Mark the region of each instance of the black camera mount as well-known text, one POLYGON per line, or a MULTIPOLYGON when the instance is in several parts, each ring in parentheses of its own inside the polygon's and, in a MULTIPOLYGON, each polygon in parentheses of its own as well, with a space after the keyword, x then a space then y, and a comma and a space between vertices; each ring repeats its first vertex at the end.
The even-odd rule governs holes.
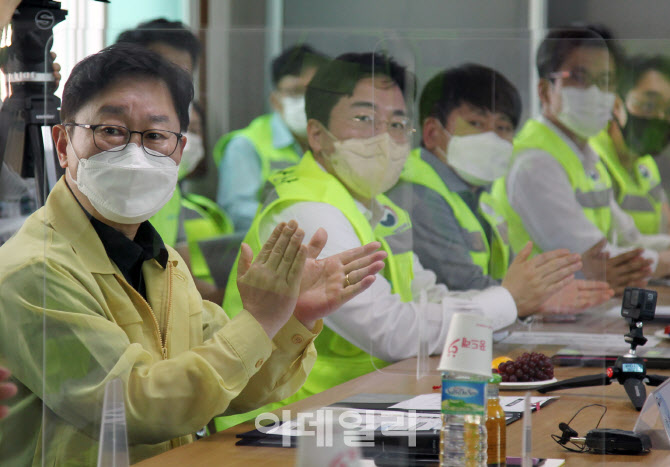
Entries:
MULTIPOLYGON (((0 55, 7 60, 0 64, 7 78, 11 93, 2 104, 0 111, 0 171, 4 163, 24 178, 34 177, 37 190, 36 205, 42 205, 51 189, 63 172, 59 165, 51 134, 52 127, 60 122, 59 113, 60 99, 53 94, 55 87, 53 72, 53 63, 50 53, 52 43, 53 27, 65 19, 68 10, 62 10, 60 2, 49 0, 22 0, 13 14, 11 46, 0 55)), ((95 0, 105 2, 109 0, 95 0)))
POLYGON ((651 386, 658 386, 666 380, 665 376, 647 374, 645 361, 636 354, 636 347, 643 345, 648 341, 643 334, 643 322, 654 319, 657 296, 657 291, 627 287, 624 292, 621 315, 625 318, 629 325, 629 332, 623 336, 625 341, 630 344, 630 350, 624 355, 618 357, 614 365, 606 369, 606 374, 581 376, 561 381, 538 388, 538 392, 543 393, 564 389, 605 385, 611 384, 612 380, 616 380, 623 385, 636 410, 640 411, 646 399, 646 390, 644 384, 651 386))

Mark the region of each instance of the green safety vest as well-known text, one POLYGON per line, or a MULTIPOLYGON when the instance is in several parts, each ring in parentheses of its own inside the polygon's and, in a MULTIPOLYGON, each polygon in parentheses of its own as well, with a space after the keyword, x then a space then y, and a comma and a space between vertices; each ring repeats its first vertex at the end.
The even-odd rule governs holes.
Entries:
MULTIPOLYGON (((362 244, 379 240, 388 255, 383 273, 391 283, 393 292, 399 294, 404 303, 412 300, 411 284, 413 277, 413 253, 411 249, 411 226, 409 215, 383 195, 378 195, 377 200, 386 208, 382 219, 373 231, 369 222, 359 210, 347 189, 333 176, 320 168, 308 151, 299 164, 270 175, 268 187, 273 188, 247 234, 244 241, 251 246, 255 255, 263 247, 259 235, 259 227, 267 214, 301 201, 326 203, 338 208, 350 222, 362 244)), ((385 366, 388 364, 350 343, 326 326, 315 341, 318 356, 314 366, 302 388, 293 396, 278 403, 258 409, 255 413, 271 410, 304 398, 385 366)), ((223 308, 232 318, 243 308, 236 284, 238 256, 227 284, 223 308)), ((216 419, 217 430, 248 419, 253 413, 238 417, 233 424, 224 417, 216 419)))
POLYGON ((192 276, 214 284, 209 268, 200 248, 197 242, 234 232, 233 223, 226 214, 215 202, 204 196, 195 194, 184 194, 181 202, 182 208, 189 210, 185 212, 184 227, 189 251, 192 276))
POLYGON ((149 220, 161 237, 164 243, 174 248, 176 244, 179 230, 180 215, 182 195, 179 186, 177 185, 173 195, 167 203, 153 216, 149 220))
POLYGON ((644 234, 658 234, 662 229, 662 196, 663 190, 659 170, 652 156, 648 155, 637 158, 635 162, 634 174, 629 173, 623 166, 620 161, 612 140, 606 128, 588 141, 591 146, 605 164, 612 178, 617 196, 617 202, 625 212, 631 215, 639 231, 644 234))
POLYGON ((243 136, 251 142, 260 158, 262 179, 265 181, 273 171, 285 168, 298 163, 302 155, 296 153, 292 145, 281 148, 277 148, 273 145, 272 136, 271 120, 274 114, 265 114, 256 118, 245 128, 228 133, 219 139, 215 145, 213 153, 215 162, 219 166, 225 153, 225 149, 232 138, 239 136, 243 136))
MULTIPOLYGON (((522 129, 514 139, 514 147, 515 155, 529 149, 539 149, 552 155, 561 165, 567 174, 577 200, 582 207, 583 214, 607 237, 611 227, 611 211, 609 203, 612 190, 612 182, 606 168, 602 162, 598 161, 595 168, 596 172, 592 176, 586 173, 580 160, 565 141, 557 134, 545 125, 536 120, 528 120, 522 129)), ((513 209, 509 203, 506 192, 506 177, 495 181, 492 188, 492 195, 498 205, 499 210, 504 216, 508 224, 508 232, 510 243, 514 252, 518 253, 531 238, 527 232, 520 217, 513 209)), ((533 254, 541 253, 540 249, 534 241, 533 254)))
POLYGON ((421 158, 420 148, 416 148, 411 153, 403 169, 401 180, 422 185, 438 193, 450 206, 461 228, 467 232, 467 239, 470 249, 469 253, 473 263, 481 267, 484 274, 500 280, 505 276, 509 262, 509 248, 507 234, 507 224, 503 216, 496 212, 495 201, 489 193, 485 191, 480 195, 479 210, 480 214, 490 226, 493 235, 490 243, 479 220, 462 198, 456 193, 451 191, 433 168, 421 158))

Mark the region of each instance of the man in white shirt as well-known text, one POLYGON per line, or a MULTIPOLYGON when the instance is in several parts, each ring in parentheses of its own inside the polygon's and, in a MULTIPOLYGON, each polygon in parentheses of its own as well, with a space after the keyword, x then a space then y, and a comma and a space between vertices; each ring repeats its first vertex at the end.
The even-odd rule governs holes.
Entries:
POLYGON ((631 217, 618 206, 612 194, 610 177, 598 156, 588 144, 588 138, 602 131, 611 116, 616 85, 615 62, 606 42, 591 29, 567 29, 550 32, 538 49, 537 64, 540 77, 538 91, 542 106, 542 118, 529 120, 515 139, 515 159, 507 177, 494 188, 494 194, 510 207, 506 215, 513 247, 517 252, 529 238, 535 243, 537 252, 563 248, 582 254, 585 276, 594 279, 605 279, 618 294, 627 286, 645 286, 648 276, 661 277, 670 274, 670 235, 641 235, 631 217))
MULTIPOLYGON (((307 235, 323 227, 330 233, 325 254, 342 251, 378 238, 389 255, 384 271, 370 288, 329 317, 327 334, 316 344, 319 356, 312 374, 296 397, 305 397, 394 361, 417 355, 420 341, 429 353, 441 353, 452 314, 456 312, 478 313, 489 317, 495 330, 512 324, 517 317, 532 314, 546 298, 572 279, 573 273, 581 267, 579 258, 564 251, 548 253, 539 261, 526 261, 520 255, 511 267, 519 270, 517 287, 526 289, 525 295, 518 293, 524 310, 515 303, 511 284, 458 293, 449 292, 446 286, 436 283, 434 272, 423 268, 411 248, 411 227, 407 214, 382 194, 397 181, 410 149, 411 126, 408 111, 415 90, 413 77, 390 58, 368 53, 342 55, 319 69, 307 88, 306 105, 310 149, 298 165, 271 176, 263 208, 255 219, 245 240, 255 250, 270 233, 270 225, 283 218, 296 218, 307 235)), ((235 313, 234 284, 231 280, 224 303, 229 313, 235 313)), ((355 283, 358 278, 348 276, 345 281, 355 283)))

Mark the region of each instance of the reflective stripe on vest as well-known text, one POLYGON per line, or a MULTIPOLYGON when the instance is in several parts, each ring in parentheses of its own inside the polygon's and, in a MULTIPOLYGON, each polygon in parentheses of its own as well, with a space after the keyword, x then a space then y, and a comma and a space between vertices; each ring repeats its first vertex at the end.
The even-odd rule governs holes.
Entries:
POLYGON ((596 209, 597 208, 604 208, 609 206, 610 197, 612 196, 612 190, 610 189, 595 191, 582 192, 578 188, 575 192, 575 196, 580 205, 586 208, 596 209))
POLYGON ((638 157, 635 161, 632 173, 623 166, 612 140, 606 128, 595 136, 589 139, 589 144, 598 154, 606 166, 612 178, 613 183, 616 188, 616 200, 623 210, 632 217, 639 231, 644 234, 656 234, 662 230, 662 191, 660 173, 653 157, 649 156, 638 157))
POLYGON ((620 204, 621 208, 625 211, 634 211, 651 212, 655 212, 654 207, 648 197, 643 196, 629 195, 625 195, 620 204))
MULTIPOLYGON (((514 149, 516 158, 525 150, 532 149, 538 149, 548 153, 561 164, 569 180, 576 198, 582 207, 583 214, 607 237, 610 231, 612 219, 609 204, 609 196, 611 196, 611 178, 602 162, 597 162, 593 173, 587 174, 579 158, 562 138, 541 122, 532 119, 527 121, 514 140, 514 149)), ((531 239, 520 217, 509 204, 505 185, 507 177, 495 181, 492 188, 492 194, 508 223, 510 244, 514 252, 518 253, 526 244, 531 239)), ((541 250, 534 241, 533 254, 541 253, 541 250)))
POLYGON ((389 253, 391 260, 386 262, 388 270, 382 273, 391 284, 394 293, 398 293, 404 302, 412 301, 411 284, 413 277, 413 258, 411 221, 408 213, 393 203, 389 198, 382 194, 377 197, 377 201, 383 206, 384 210, 382 218, 377 224, 373 232, 375 239, 382 243, 382 248, 389 253))
POLYGON ((260 159, 263 182, 268 178, 271 172, 282 169, 300 162, 301 155, 294 150, 292 145, 281 148, 274 147, 272 140, 272 131, 271 122, 274 114, 266 114, 256 118, 245 128, 228 133, 219 139, 216 144, 213 151, 213 157, 218 167, 225 154, 225 150, 230 140, 237 136, 243 136, 249 140, 253 145, 260 159))
POLYGON ((491 227, 493 245, 489 245, 488 239, 478 218, 458 194, 450 191, 435 170, 420 157, 420 148, 416 148, 411 153, 401 175, 401 180, 426 187, 440 195, 451 208, 468 242, 470 256, 474 264, 482 268, 483 274, 488 275, 496 279, 501 279, 506 272, 509 260, 509 247, 507 237, 507 226, 503 216, 495 212, 493 200, 485 191, 480 196, 480 207, 479 212, 484 219, 491 227), (495 263, 495 274, 492 273, 492 267, 495 263), (489 201, 482 204, 483 198, 489 201), (503 228, 504 234, 500 231, 499 226, 503 228))
POLYGON ((499 207, 496 200, 492 197, 491 193, 485 191, 481 193, 479 201, 479 212, 491 227, 493 234, 494 240, 491 245, 491 250, 489 264, 489 276, 498 280, 502 280, 507 272, 510 260, 510 251, 508 229, 507 221, 501 213, 503 211, 499 207))

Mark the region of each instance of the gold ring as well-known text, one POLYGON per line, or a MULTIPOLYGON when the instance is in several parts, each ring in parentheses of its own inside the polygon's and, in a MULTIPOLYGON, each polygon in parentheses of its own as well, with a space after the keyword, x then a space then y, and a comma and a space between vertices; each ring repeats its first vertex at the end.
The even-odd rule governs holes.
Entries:
POLYGON ((349 274, 346 274, 345 277, 346 286, 351 286, 352 284, 350 282, 349 278, 349 274))

